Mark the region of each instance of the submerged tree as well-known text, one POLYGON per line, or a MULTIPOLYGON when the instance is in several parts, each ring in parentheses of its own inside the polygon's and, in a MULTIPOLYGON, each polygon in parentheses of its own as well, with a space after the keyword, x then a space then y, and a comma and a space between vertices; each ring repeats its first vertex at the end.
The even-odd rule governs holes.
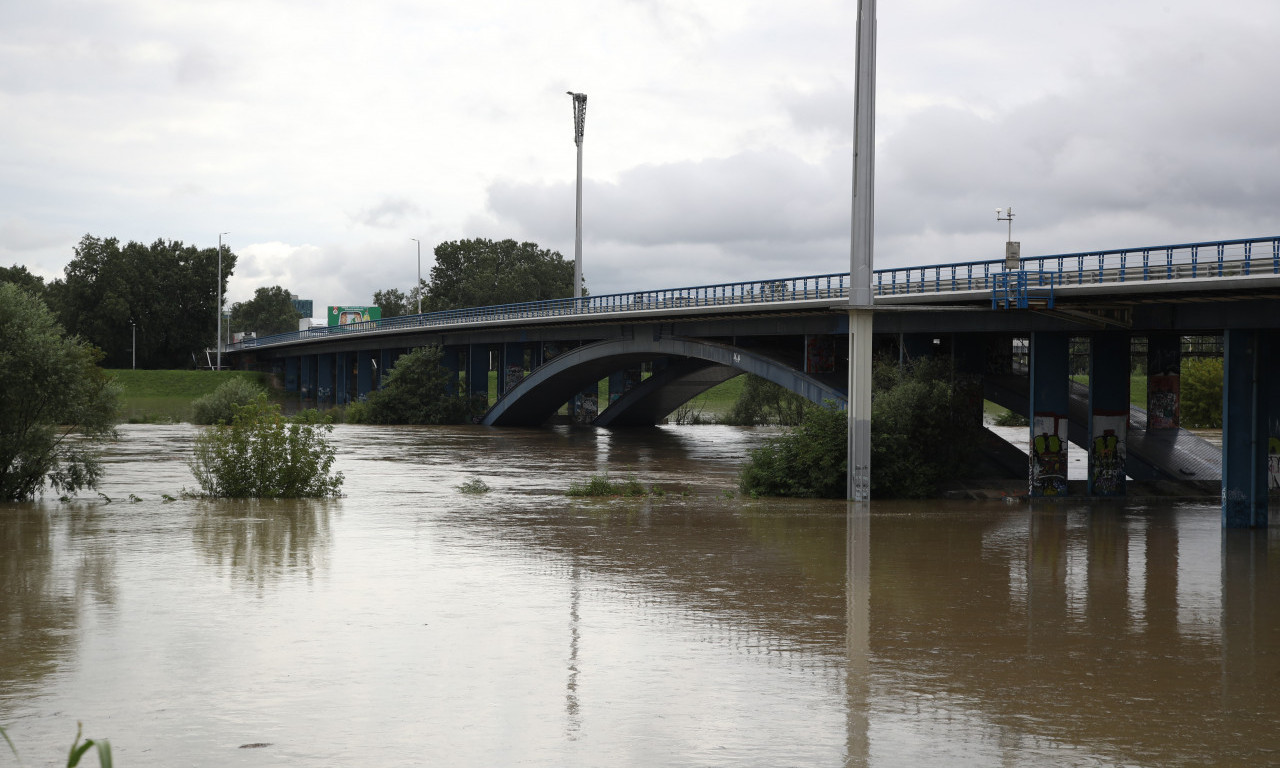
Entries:
POLYGON ((478 399, 465 396, 459 389, 455 374, 442 365, 443 350, 438 346, 428 346, 411 351, 398 359, 381 388, 370 393, 363 402, 348 407, 347 413, 348 419, 378 424, 449 424, 465 422, 484 408, 478 399))
POLYGON ((226 498, 301 498, 338 496, 344 479, 342 472, 332 473, 336 450, 327 438, 333 428, 331 424, 289 422, 282 416, 279 405, 268 403, 266 393, 261 393, 252 403, 236 407, 236 414, 230 424, 221 424, 208 428, 196 438, 190 466, 203 492, 208 496, 226 498))
POLYGON ((65 335, 48 308, 40 300, 14 283, 0 283, 0 500, 31 499, 47 485, 57 492, 70 493, 95 487, 102 469, 96 454, 97 443, 112 436, 118 407, 116 386, 97 365, 101 354, 86 342, 65 335))

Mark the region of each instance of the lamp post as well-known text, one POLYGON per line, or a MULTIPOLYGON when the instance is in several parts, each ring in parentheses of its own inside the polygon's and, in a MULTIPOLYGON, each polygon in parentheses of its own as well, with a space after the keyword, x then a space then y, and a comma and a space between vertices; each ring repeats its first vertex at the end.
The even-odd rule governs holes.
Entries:
POLYGON ((136 370, 136 325, 135 321, 130 319, 132 335, 131 344, 131 361, 132 369, 136 370))
POLYGON ((582 230, 582 176, 583 156, 582 151, 585 123, 585 114, 587 99, 587 94, 568 91, 572 98, 575 132, 575 142, 577 149, 577 178, 575 244, 575 268, 573 292, 574 299, 581 298, 582 280, 582 256, 581 252, 582 230))
POLYGON ((421 306, 421 246, 419 238, 409 238, 417 244, 417 282, 415 285, 415 290, 418 294, 417 311, 418 315, 422 313, 421 306))
POLYGON ((222 329, 222 239, 223 235, 229 234, 229 232, 223 232, 218 234, 218 263, 217 286, 217 304, 216 308, 217 322, 216 358, 215 369, 221 371, 222 329))

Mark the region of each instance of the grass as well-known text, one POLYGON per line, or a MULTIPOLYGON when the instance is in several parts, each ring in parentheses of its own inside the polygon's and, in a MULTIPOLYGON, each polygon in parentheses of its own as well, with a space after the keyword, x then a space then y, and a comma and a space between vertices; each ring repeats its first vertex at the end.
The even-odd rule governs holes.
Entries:
POLYGON ((631 477, 621 482, 615 482, 610 479, 607 474, 595 474, 585 483, 572 482, 566 492, 566 496, 577 497, 615 497, 619 496, 634 497, 647 496, 651 494, 658 495, 664 495, 662 491, 656 488, 648 489, 635 477, 631 477))
POLYGON ((264 387, 269 387, 269 376, 260 373, 236 371, 184 370, 146 370, 117 369, 105 371, 121 386, 121 420, 130 423, 162 423, 191 421, 193 413, 191 405, 194 400, 212 392, 222 383, 231 378, 245 378, 264 387))

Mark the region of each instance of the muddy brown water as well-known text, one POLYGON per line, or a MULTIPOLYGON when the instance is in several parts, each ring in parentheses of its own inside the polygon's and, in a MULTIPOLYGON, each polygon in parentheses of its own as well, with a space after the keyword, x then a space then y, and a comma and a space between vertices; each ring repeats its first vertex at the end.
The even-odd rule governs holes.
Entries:
MULTIPOLYGON (((118 766, 414 766, 1263 765, 1280 761, 1280 567, 1268 568, 1280 545, 1268 532, 1222 532, 1214 504, 1142 503, 875 502, 867 512, 838 503, 742 499, 729 494, 742 459, 767 431, 710 426, 644 430, 338 427, 334 432, 347 494, 338 500, 276 503, 165 499, 194 484, 185 462, 196 427, 127 425, 110 451, 103 497, 0 505, 0 719, 27 765, 58 765, 81 721, 86 736, 109 738, 118 766), (573 500, 563 494, 570 482, 604 471, 662 487, 666 494, 643 499, 573 500), (484 495, 461 494, 456 487, 478 478, 493 489, 484 495)), ((13 760, 0 743, 0 766, 13 760)))

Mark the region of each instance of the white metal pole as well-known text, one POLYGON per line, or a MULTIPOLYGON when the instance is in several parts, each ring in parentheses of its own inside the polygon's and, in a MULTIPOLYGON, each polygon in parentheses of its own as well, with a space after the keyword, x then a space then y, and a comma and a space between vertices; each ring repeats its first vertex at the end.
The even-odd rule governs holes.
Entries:
POLYGON ((573 292, 574 299, 581 298, 582 282, 582 188, 583 144, 587 95, 570 91, 573 102, 573 108, 575 131, 575 142, 577 149, 576 223, 575 228, 575 268, 573 292))
POLYGON ((421 244, 419 238, 410 238, 417 243, 417 283, 414 290, 418 293, 417 311, 418 315, 422 313, 421 304, 421 244))
POLYGON ((222 285, 223 281, 222 276, 222 236, 230 233, 228 232, 223 232, 218 234, 218 263, 217 286, 217 304, 216 308, 217 318, 216 362, 215 369, 221 371, 222 331, 222 285))
POLYGON ((851 255, 849 296, 849 325, 850 341, 848 407, 848 498, 855 501, 869 501, 871 443, 870 416, 872 305, 871 289, 874 234, 874 149, 876 36, 876 0, 859 0, 858 6, 855 108, 854 167, 851 255))
POLYGON ((132 333, 131 346, 131 361, 132 369, 136 370, 136 323, 131 319, 131 329, 132 333))

